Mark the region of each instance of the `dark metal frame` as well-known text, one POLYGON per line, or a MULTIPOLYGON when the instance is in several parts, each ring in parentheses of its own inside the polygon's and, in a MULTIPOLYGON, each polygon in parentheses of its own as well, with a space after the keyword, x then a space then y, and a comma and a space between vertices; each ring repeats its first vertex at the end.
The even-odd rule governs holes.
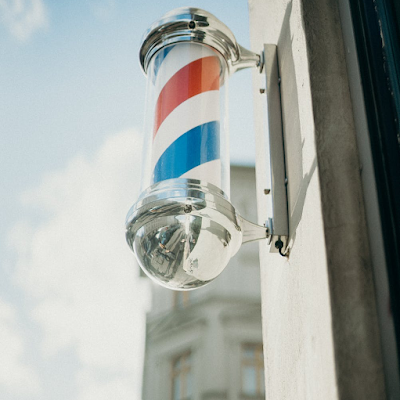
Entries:
POLYGON ((390 304, 396 332, 398 359, 400 359, 400 130, 399 126, 400 116, 400 6, 397 0, 349 0, 360 68, 360 72, 363 89, 376 182, 388 277, 390 294, 390 304))

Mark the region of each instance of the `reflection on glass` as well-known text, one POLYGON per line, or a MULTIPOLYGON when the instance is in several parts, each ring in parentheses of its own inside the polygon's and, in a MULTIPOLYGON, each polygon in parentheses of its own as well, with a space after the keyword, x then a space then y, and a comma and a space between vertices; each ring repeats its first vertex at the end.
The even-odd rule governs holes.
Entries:
POLYGON ((133 248, 146 274, 172 289, 189 289, 201 286, 212 280, 221 273, 230 257, 232 249, 229 245, 232 239, 230 234, 223 226, 209 219, 189 214, 170 216, 163 216, 161 212, 154 220, 150 220, 137 231, 133 248), (207 249, 213 249, 212 253, 207 249))

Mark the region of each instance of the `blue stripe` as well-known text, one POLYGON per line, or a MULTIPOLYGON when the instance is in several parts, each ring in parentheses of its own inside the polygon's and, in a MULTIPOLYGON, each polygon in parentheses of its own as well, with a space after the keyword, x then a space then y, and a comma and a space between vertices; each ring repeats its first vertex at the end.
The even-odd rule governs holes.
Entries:
POLYGON ((160 67, 170 51, 175 47, 175 45, 171 45, 160 50, 156 55, 154 60, 153 69, 153 84, 154 84, 160 67))
POLYGON ((213 121, 198 126, 190 130, 182 135, 171 144, 161 156, 154 169, 153 183, 169 179, 177 178, 194 168, 200 165, 220 158, 220 137, 219 133, 220 129, 218 121, 213 121))

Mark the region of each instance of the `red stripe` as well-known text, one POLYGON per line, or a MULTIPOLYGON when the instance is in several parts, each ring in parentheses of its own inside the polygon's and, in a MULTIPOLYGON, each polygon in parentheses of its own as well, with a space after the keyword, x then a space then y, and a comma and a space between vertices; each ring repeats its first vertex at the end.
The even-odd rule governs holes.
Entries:
POLYGON ((161 124, 172 111, 183 102, 194 96, 204 92, 219 89, 219 84, 220 64, 218 58, 214 56, 211 56, 199 59, 185 66, 173 75, 161 91, 156 104, 155 118, 153 140, 161 124))

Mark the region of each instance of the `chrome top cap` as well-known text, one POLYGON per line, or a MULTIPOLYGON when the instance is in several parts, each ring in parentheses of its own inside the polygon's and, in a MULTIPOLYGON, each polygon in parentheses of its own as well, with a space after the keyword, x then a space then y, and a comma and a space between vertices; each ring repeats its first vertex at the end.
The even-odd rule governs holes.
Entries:
POLYGON ((220 52, 226 61, 230 72, 249 67, 260 65, 260 56, 246 49, 239 45, 230 29, 212 14, 202 9, 187 7, 183 7, 171 11, 164 15, 161 19, 154 23, 144 35, 139 54, 141 66, 146 74, 149 63, 156 52, 165 46, 182 42, 192 42, 205 44, 220 52))

